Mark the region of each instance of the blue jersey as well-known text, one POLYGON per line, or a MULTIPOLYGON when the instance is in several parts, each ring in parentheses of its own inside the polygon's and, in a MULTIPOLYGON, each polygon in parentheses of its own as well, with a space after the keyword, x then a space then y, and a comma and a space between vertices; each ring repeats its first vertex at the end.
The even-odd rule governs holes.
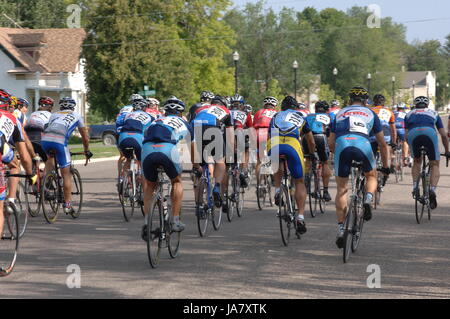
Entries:
POLYGON ((228 126, 226 127, 232 126, 231 114, 229 110, 225 107, 220 105, 204 105, 196 110, 195 118, 192 121, 194 127, 203 126, 213 126, 220 127, 223 125, 228 126))
POLYGON ((178 116, 174 115, 169 115, 165 117, 161 117, 152 123, 148 128, 146 133, 145 138, 143 143, 151 142, 156 143, 168 143, 176 145, 182 140, 184 139, 189 142, 192 140, 194 131, 191 125, 182 118, 178 116))
POLYGON ((120 112, 116 119, 116 132, 119 133, 120 133, 124 124, 126 115, 129 113, 133 112, 133 107, 130 105, 123 107, 120 112))
POLYGON ((380 120, 374 111, 366 107, 360 106, 347 106, 339 111, 331 125, 331 132, 335 133, 337 138, 344 135, 353 134, 359 135, 369 139, 369 136, 377 134, 382 131, 380 120))
POLYGON ((397 131, 400 130, 404 131, 405 129, 405 120, 407 113, 405 112, 396 111, 395 113, 394 111, 395 120, 395 124, 397 131))
POLYGON ((52 142, 60 144, 67 146, 70 137, 76 128, 81 128, 85 127, 85 125, 82 116, 78 113, 73 111, 67 110, 52 113, 47 126, 44 132, 42 137, 42 141, 52 142))
POLYGON ((331 123, 331 119, 329 115, 325 113, 312 113, 314 114, 309 114, 306 118, 308 124, 313 134, 326 134, 329 126, 331 123))
POLYGON ((124 125, 122 126, 121 133, 128 132, 133 132, 137 133, 144 134, 147 129, 151 124, 153 122, 154 118, 147 113, 141 110, 140 110, 125 114, 124 125))
POLYGON ((440 129, 444 127, 441 119, 437 112, 433 110, 426 108, 422 108, 424 109, 418 108, 420 109, 415 109, 409 112, 406 116, 405 121, 405 125, 406 129, 410 130, 419 127, 428 127, 440 129))
POLYGON ((270 137, 279 136, 292 137, 298 139, 300 139, 302 133, 308 133, 311 131, 308 123, 301 113, 295 110, 289 109, 288 110, 279 112, 275 114, 270 123, 270 137))

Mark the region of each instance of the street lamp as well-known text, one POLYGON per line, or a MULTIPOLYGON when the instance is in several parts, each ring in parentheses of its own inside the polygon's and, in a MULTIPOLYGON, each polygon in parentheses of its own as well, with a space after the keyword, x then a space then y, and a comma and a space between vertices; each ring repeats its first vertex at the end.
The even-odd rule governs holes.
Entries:
POLYGON ((396 77, 394 76, 392 76, 392 93, 393 107, 395 104, 395 87, 396 77))
POLYGON ((415 81, 414 79, 412 83, 413 91, 413 103, 414 105, 415 93, 415 81))
POLYGON ((447 82, 446 87, 444 90, 444 100, 446 104, 446 106, 448 105, 447 92, 447 91, 449 87, 449 82, 448 84, 447 82))
POLYGON ((367 74, 368 86, 368 91, 370 94, 371 89, 370 91, 371 85, 371 81, 372 77, 371 73, 369 73, 367 74))
POLYGON ((235 66, 235 94, 238 94, 238 62, 240 58, 239 54, 236 50, 233 54, 233 59, 235 66))
POLYGON ((334 81, 334 98, 335 100, 337 96, 336 89, 336 81, 338 73, 338 69, 336 67, 333 69, 334 81))
POLYGON ((294 85, 295 99, 297 99, 297 72, 299 65, 297 61, 295 60, 293 63, 292 68, 293 66, 294 72, 294 85))

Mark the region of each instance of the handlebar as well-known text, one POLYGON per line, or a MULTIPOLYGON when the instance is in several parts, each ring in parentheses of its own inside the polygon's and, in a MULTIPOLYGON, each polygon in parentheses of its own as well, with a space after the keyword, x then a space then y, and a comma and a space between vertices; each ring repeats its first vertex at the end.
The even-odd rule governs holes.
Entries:
POLYGON ((71 151, 70 155, 73 156, 85 156, 86 158, 86 162, 84 166, 87 166, 90 160, 93 156, 94 154, 92 152, 88 151, 89 152, 76 152, 72 153, 71 151))
POLYGON ((449 165, 449 162, 450 158, 445 155, 447 154, 440 154, 441 156, 446 157, 446 167, 450 166, 449 165))

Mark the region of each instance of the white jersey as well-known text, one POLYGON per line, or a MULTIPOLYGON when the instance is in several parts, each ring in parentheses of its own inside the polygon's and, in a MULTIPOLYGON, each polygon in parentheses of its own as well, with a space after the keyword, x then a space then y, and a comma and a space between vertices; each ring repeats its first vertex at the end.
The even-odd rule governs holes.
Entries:
POLYGON ((25 126, 25 130, 35 130, 44 131, 45 127, 49 122, 50 118, 52 114, 50 112, 46 111, 36 111, 31 114, 25 126))
POLYGON ((68 141, 73 132, 77 128, 81 128, 85 127, 85 125, 81 115, 79 113, 68 110, 60 111, 52 114, 50 118, 48 126, 45 130, 41 141, 54 142, 66 145, 68 144, 68 141))

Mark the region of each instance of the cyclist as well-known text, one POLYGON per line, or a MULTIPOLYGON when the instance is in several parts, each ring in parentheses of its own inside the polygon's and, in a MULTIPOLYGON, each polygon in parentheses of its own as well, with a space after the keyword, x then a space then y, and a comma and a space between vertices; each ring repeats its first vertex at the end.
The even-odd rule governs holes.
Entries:
POLYGON ((29 106, 29 102, 26 99, 22 98, 18 98, 17 101, 13 115, 21 122, 22 126, 25 126, 27 119, 26 115, 28 111, 29 106))
MULTIPOLYGON (((121 131, 124 124, 125 118, 127 114, 133 112, 133 106, 131 105, 127 105, 123 107, 122 108, 117 116, 116 121, 116 132, 117 136, 120 136, 121 131)), ((121 191, 120 186, 122 181, 121 174, 124 165, 126 161, 126 158, 118 146, 118 142, 117 140, 117 145, 119 152, 119 158, 117 163, 118 175, 118 181, 117 186, 119 194, 121 191)), ((130 99, 130 101, 132 104, 135 98, 139 100, 143 98, 139 95, 135 95, 133 94, 130 99)))
POLYGON ((413 197, 419 196, 419 187, 421 164, 421 157, 420 148, 425 146, 430 163, 431 172, 430 183, 430 208, 434 210, 437 206, 436 191, 440 176, 439 167, 440 157, 437 129, 441 137, 445 152, 446 157, 450 158, 449 147, 449 143, 447 135, 443 126, 442 120, 437 112, 428 108, 429 104, 429 98, 422 96, 418 96, 414 101, 415 108, 407 114, 405 119, 406 133, 407 138, 414 160, 412 168, 413 186, 413 197))
POLYGON ((160 103, 157 99, 153 98, 147 98, 147 101, 148 105, 145 109, 144 111, 151 115, 155 120, 163 115, 161 111, 160 113, 159 106, 160 108, 160 103))
MULTIPOLYGON (((0 121, 3 125, 0 125, 0 160, 5 156, 13 157, 14 152, 11 148, 10 144, 14 144, 19 153, 22 160, 22 164, 27 174, 31 176, 32 174, 32 166, 31 159, 23 139, 21 123, 8 111, 10 107, 11 99, 11 95, 3 89, 0 89, 0 121)), ((4 210, 4 203, 6 196, 7 186, 5 176, 5 167, 1 160, 0 162, 0 234, 3 234, 4 223, 5 219, 4 210)), ((37 179, 36 174, 30 178, 31 185, 35 183, 37 179)))
POLYGON ((334 117, 340 110, 340 103, 339 101, 335 99, 336 100, 332 100, 330 104, 329 115, 334 114, 334 117))
MULTIPOLYGON (((385 107, 385 97, 380 94, 376 94, 373 99, 374 106, 370 108, 377 114, 380 120, 382 127, 385 140, 387 144, 394 148, 396 147, 397 135, 395 123, 395 117, 393 112, 389 108, 385 107)), ((370 140, 372 145, 372 149, 375 155, 377 154, 378 150, 378 144, 376 140, 375 136, 371 136, 370 140)), ((391 157, 391 172, 395 172, 393 168, 394 164, 392 156, 391 157)))
POLYGON ((86 159, 92 157, 92 154, 89 150, 89 138, 88 129, 85 125, 82 117, 79 113, 75 112, 76 101, 72 98, 66 97, 59 100, 60 110, 52 114, 42 136, 41 144, 49 159, 46 163, 44 175, 54 169, 54 165, 53 156, 56 156, 56 161, 60 168, 63 179, 64 197, 64 202, 63 206, 65 214, 72 214, 74 210, 71 204, 72 194, 72 174, 70 169, 71 161, 70 152, 68 146, 69 138, 77 127, 82 139, 86 159))
MULTIPOLYGON (((296 228, 299 234, 303 234, 307 231, 304 219, 304 214, 306 198, 306 190, 304 182, 304 158, 300 139, 302 135, 308 142, 309 149, 314 150, 315 146, 313 136, 306 120, 296 109, 298 108, 298 102, 292 96, 288 96, 283 99, 281 106, 281 111, 275 114, 271 121, 270 126, 268 146, 269 154, 273 164, 279 161, 279 156, 286 156, 288 167, 295 186, 295 199, 298 209, 296 217, 296 228)), ((281 181, 283 172, 281 167, 278 167, 278 171, 273 174, 275 189, 275 203, 278 207, 280 200, 280 193, 281 181)))
MULTIPOLYGON (((182 114, 185 109, 185 105, 181 100, 175 99, 169 99, 164 104, 165 115, 154 122, 150 125, 146 133, 143 144, 142 157, 142 167, 146 182, 144 202, 148 206, 154 192, 158 176, 158 167, 162 167, 172 183, 172 189, 171 198, 173 218, 173 231, 180 232, 185 229, 185 225, 180 221, 180 217, 183 195, 182 173, 183 169, 178 144, 184 140, 190 145, 192 150, 194 146, 192 139, 194 133, 191 125, 182 119, 182 114)), ((148 225, 143 225, 142 237, 146 242, 148 234, 148 225)), ((149 214, 149 206, 144 208, 145 214, 149 214)))
MULTIPOLYGON (((331 117, 327 114, 329 110, 329 104, 325 101, 318 101, 315 105, 315 113, 309 114, 306 118, 309 127, 313 134, 317 152, 319 159, 322 164, 322 176, 324 189, 323 196, 325 201, 330 201, 331 197, 328 191, 329 181, 332 173, 328 163, 330 152, 328 144, 329 129, 331 122, 331 117)), ((303 139, 302 143, 305 153, 311 153, 308 149, 308 144, 303 139)), ((310 159, 306 159, 310 163, 306 166, 311 167, 310 159)))
POLYGON ((234 160, 239 160, 236 155, 238 154, 242 154, 242 150, 244 155, 244 160, 241 166, 240 181, 242 187, 244 188, 248 187, 248 169, 249 157, 250 139, 251 131, 253 124, 251 113, 249 113, 246 105, 245 104, 244 99, 241 95, 237 94, 231 97, 231 116, 233 121, 236 137, 236 141, 235 154, 234 160), (239 141, 244 141, 244 145, 238 145, 239 141))
POLYGON ((310 112, 306 105, 306 104, 299 102, 298 105, 297 109, 301 114, 302 116, 306 118, 310 112))
POLYGON ((202 107, 198 108, 191 119, 191 122, 194 129, 194 134, 196 154, 193 160, 193 170, 199 173, 201 172, 200 163, 204 163, 209 165, 209 169, 214 179, 215 184, 213 190, 214 203, 216 207, 222 207, 222 195, 221 191, 225 189, 225 178, 226 171, 225 156, 226 140, 232 141, 232 130, 226 129, 232 126, 232 121, 230 111, 227 107, 228 103, 224 97, 220 96, 215 96, 211 101, 210 105, 207 104, 202 107))
POLYGON ((369 221, 372 217, 371 207, 374 194, 377 188, 377 181, 375 157, 370 144, 369 137, 374 134, 380 148, 383 165, 382 172, 387 175, 391 172, 388 166, 388 147, 385 141, 381 124, 379 119, 375 112, 370 109, 367 104, 369 97, 367 90, 361 87, 353 87, 349 93, 349 105, 340 110, 337 115, 331 126, 330 143, 330 147, 335 155, 335 166, 337 187, 336 204, 336 211, 338 223, 338 232, 336 242, 338 248, 343 248, 344 223, 348 209, 347 204, 347 186, 351 169, 352 160, 363 162, 363 169, 366 179, 366 195, 364 199, 364 220, 369 221))
POLYGON ((213 98, 214 98, 215 94, 209 91, 202 91, 200 95, 200 102, 194 105, 189 109, 188 119, 191 123, 194 118, 198 110, 206 105, 210 105, 213 98))
POLYGON ((259 181, 260 176, 259 176, 261 164, 261 159, 263 159, 265 155, 264 153, 266 149, 268 137, 268 134, 270 123, 273 117, 277 112, 276 108, 278 107, 278 101, 275 97, 267 96, 263 101, 263 108, 257 111, 254 117, 253 122, 253 126, 256 131, 257 141, 257 153, 258 151, 256 170, 255 168, 256 174, 257 182, 259 185, 260 179, 259 181))
POLYGON ((397 109, 394 113, 395 119, 395 123, 397 134, 397 140, 399 144, 400 142, 402 149, 402 163, 403 167, 408 165, 407 161, 409 158, 409 149, 405 134, 405 119, 407 114, 406 111, 406 105, 403 103, 401 103, 397 105, 397 109))

